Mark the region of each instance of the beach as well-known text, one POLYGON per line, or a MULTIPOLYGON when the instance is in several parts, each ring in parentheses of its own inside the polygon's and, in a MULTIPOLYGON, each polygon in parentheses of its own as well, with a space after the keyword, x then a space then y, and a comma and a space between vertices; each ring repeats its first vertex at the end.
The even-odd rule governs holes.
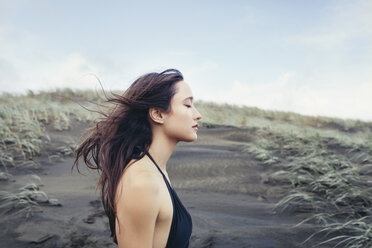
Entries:
MULTIPOLYGON (((167 170, 172 184, 183 203, 192 216, 193 226, 190 247, 254 247, 258 248, 281 247, 301 247, 300 243, 316 230, 316 226, 308 224, 296 228, 292 227, 305 217, 300 215, 280 214, 273 210, 275 204, 285 195, 289 188, 287 184, 274 184, 268 180, 268 175, 274 171, 261 165, 246 152, 242 151, 242 146, 248 142, 254 130, 247 128, 239 128, 231 126, 218 126, 214 128, 199 128, 197 141, 190 143, 179 143, 167 164, 167 170)), ((71 171, 73 157, 67 157, 59 161, 49 161, 50 152, 61 143, 64 138, 69 137, 78 140, 86 127, 84 124, 76 122, 70 130, 60 131, 48 130, 51 140, 40 156, 32 158, 42 165, 39 169, 9 169, 13 177, 7 181, 0 181, 2 190, 13 192, 28 182, 38 184, 41 190, 45 192, 49 199, 58 199, 58 204, 40 204, 41 209, 26 219, 23 214, 3 216, 1 220, 1 234, 0 239, 1 247, 118 247, 111 241, 107 216, 104 214, 100 198, 100 191, 95 189, 99 176, 97 171, 88 170, 80 162, 81 175, 75 170, 71 171)))

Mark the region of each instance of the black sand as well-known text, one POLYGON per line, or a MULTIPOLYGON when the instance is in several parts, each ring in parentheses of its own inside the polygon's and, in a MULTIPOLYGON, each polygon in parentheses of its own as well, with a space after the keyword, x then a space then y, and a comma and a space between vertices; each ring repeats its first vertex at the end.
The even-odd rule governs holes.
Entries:
MULTIPOLYGON (((180 143, 168 163, 167 168, 171 181, 182 201, 193 217, 193 230, 190 247, 252 247, 256 248, 283 247, 310 247, 309 243, 303 246, 299 244, 318 228, 309 224, 296 229, 291 227, 307 216, 280 215, 272 211, 274 205, 289 189, 285 184, 274 185, 267 182, 268 174, 273 172, 257 162, 248 154, 242 151, 242 146, 250 141, 250 130, 230 127, 220 127, 211 129, 201 128, 198 132, 198 141, 191 143, 180 143)), ((118 247, 111 242, 107 218, 102 212, 99 191, 95 192, 95 187, 98 177, 97 172, 82 170, 87 176, 80 175, 75 171, 70 173, 73 158, 68 158, 59 162, 49 162, 47 158, 52 147, 60 145, 66 136, 78 138, 82 132, 82 126, 76 126, 70 131, 61 132, 49 131, 52 140, 41 157, 34 158, 42 164, 42 169, 9 169, 14 179, 9 181, 0 181, 1 190, 14 191, 28 182, 35 182, 30 173, 40 175, 43 185, 39 189, 46 192, 49 198, 57 198, 62 206, 41 205, 42 211, 27 219, 22 215, 0 217, 0 247, 118 247)))

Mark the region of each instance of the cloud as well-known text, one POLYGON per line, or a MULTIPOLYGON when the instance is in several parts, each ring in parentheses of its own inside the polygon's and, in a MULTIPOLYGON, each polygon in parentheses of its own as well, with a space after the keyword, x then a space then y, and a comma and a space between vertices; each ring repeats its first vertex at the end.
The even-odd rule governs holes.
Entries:
POLYGON ((292 72, 289 73, 284 73, 274 82, 253 85, 239 81, 235 81, 229 89, 224 91, 218 90, 203 94, 201 98, 204 100, 211 101, 231 103, 239 105, 253 106, 268 110, 290 111, 307 115, 319 115, 324 116, 346 118, 366 120, 372 121, 372 112, 369 107, 372 106, 372 99, 370 94, 372 91, 372 82, 365 82, 353 85, 344 86, 341 88, 328 89, 311 87, 304 85, 300 85, 296 83, 296 74, 292 72))
MULTIPOLYGON (((301 32, 287 37, 287 42, 294 44, 300 44, 328 51, 338 50, 337 51, 346 49, 352 40, 366 39, 371 41, 372 31, 372 15, 370 14, 372 10, 372 2, 368 0, 360 0, 358 1, 345 1, 347 2, 336 1, 334 5, 331 5, 327 11, 327 15, 321 20, 314 20, 314 25, 307 29, 305 29, 301 32)), ((372 44, 367 44, 370 50, 372 44)))
POLYGON ((53 88, 58 87, 68 87, 81 89, 90 88, 94 88, 98 83, 96 79, 89 74, 97 74, 98 69, 91 65, 81 54, 77 53, 73 53, 68 56, 61 61, 54 61, 50 63, 41 65, 37 67, 28 75, 34 79, 28 78, 34 82, 36 77, 41 84, 33 85, 35 89, 36 88, 48 88, 53 84, 53 88))
POLYGON ((2 74, 2 79, 0 82, 2 91, 5 91, 15 93, 22 93, 29 89, 36 91, 41 90, 51 90, 58 88, 68 87, 78 89, 85 89, 89 88, 92 89, 99 86, 98 80, 92 74, 99 76, 97 73, 98 69, 90 64, 83 56, 78 53, 73 53, 59 61, 56 59, 52 60, 49 58, 41 62, 32 64, 25 66, 21 63, 17 64, 14 66, 9 63, 3 62, 6 60, 0 60, 0 72, 5 71, 7 72, 2 74), (18 71, 14 70, 15 66, 18 66, 18 71))
POLYGON ((198 54, 194 51, 190 50, 175 50, 168 52, 168 56, 169 55, 173 57, 180 57, 178 58, 187 57, 193 57, 198 54))
POLYGON ((6 85, 13 82, 17 82, 20 80, 20 76, 19 73, 13 63, 5 59, 1 58, 0 59, 0 76, 1 74, 0 81, 0 85, 6 85))

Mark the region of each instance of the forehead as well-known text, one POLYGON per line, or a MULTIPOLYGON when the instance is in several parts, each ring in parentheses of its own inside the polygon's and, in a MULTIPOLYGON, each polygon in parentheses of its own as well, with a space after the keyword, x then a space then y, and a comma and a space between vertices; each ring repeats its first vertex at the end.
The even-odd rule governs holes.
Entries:
POLYGON ((183 81, 179 81, 181 82, 177 82, 175 85, 177 91, 173 98, 174 101, 183 101, 185 98, 193 96, 192 93, 190 86, 185 82, 183 81))

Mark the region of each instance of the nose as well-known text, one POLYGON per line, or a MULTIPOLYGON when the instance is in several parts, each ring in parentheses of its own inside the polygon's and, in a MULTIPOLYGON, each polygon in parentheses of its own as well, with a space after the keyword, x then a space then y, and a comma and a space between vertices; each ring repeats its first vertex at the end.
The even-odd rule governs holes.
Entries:
POLYGON ((195 108, 195 118, 197 121, 201 119, 202 117, 202 116, 195 107, 194 110, 195 108))

